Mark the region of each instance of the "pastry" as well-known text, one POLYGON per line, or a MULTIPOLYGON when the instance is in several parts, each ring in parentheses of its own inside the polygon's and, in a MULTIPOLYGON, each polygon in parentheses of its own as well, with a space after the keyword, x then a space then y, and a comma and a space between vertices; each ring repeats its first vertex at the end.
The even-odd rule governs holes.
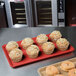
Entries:
POLYGON ((44 34, 41 34, 37 36, 36 41, 39 45, 41 45, 46 42, 48 41, 48 37, 44 34))
POLYGON ((30 45, 32 46, 29 46, 26 50, 27 55, 31 58, 37 58, 39 54, 39 50, 38 46, 34 45, 30 45))
POLYGON ((20 62, 21 61, 23 56, 23 52, 19 49, 16 48, 14 49, 9 53, 9 57, 11 58, 13 62, 20 62))
POLYGON ((35 42, 33 40, 32 38, 24 38, 26 39, 22 40, 21 44, 24 49, 26 49, 35 42))
POLYGON ((63 61, 61 64, 60 68, 62 69, 60 70, 67 71, 68 71, 74 68, 75 68, 75 64, 73 62, 69 61, 63 61))
POLYGON ((68 76, 76 76, 76 69, 71 69, 70 71, 69 69, 68 76))
POLYGON ((69 41, 66 40, 68 39, 62 38, 61 38, 57 40, 56 44, 59 50, 64 51, 68 49, 69 45, 69 41))
POLYGON ((62 33, 61 35, 60 31, 56 31, 58 30, 54 31, 48 36, 51 38, 51 41, 55 42, 62 37, 62 33))
POLYGON ((46 76, 53 76, 57 74, 59 74, 59 70, 54 66, 51 65, 51 66, 46 67, 46 76))
POLYGON ((42 47, 44 53, 47 54, 52 54, 55 48, 55 45, 51 42, 47 42, 43 44, 42 47))
POLYGON ((19 47, 18 43, 14 41, 9 41, 11 42, 8 42, 6 46, 6 50, 9 52, 14 49, 19 47))

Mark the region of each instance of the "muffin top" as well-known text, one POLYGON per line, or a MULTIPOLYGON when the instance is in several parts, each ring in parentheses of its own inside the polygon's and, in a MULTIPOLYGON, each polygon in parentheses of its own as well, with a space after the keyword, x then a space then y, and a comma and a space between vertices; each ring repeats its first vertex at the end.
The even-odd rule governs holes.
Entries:
POLYGON ((68 76, 76 76, 76 69, 71 69, 70 71, 69 69, 68 76))
POLYGON ((14 48, 16 49, 14 49, 9 53, 9 57, 12 59, 15 59, 19 57, 19 58, 22 57, 23 53, 20 49, 14 48))
POLYGON ((32 38, 24 38, 26 39, 22 40, 21 45, 25 46, 26 47, 27 47, 33 44, 34 42, 32 38))
POLYGON ((38 43, 42 43, 47 42, 48 38, 45 34, 41 34, 37 36, 36 40, 38 43))
POLYGON ((53 42, 55 42, 60 38, 62 37, 62 34, 60 33, 61 32, 56 30, 52 32, 49 37, 50 37, 53 42))
POLYGON ((56 44, 61 47, 64 48, 68 46, 69 46, 69 41, 66 40, 68 39, 62 38, 61 38, 57 40, 56 44))
POLYGON ((47 42, 43 44, 42 47, 43 50, 49 50, 47 51, 51 50, 55 48, 55 45, 51 42, 47 42))
POLYGON ((54 76, 55 74, 59 74, 59 72, 57 68, 55 66, 51 65, 51 66, 46 67, 46 75, 49 76, 54 76))
POLYGON ((6 46, 7 51, 9 52, 14 49, 19 47, 18 43, 14 41, 12 41, 8 42, 8 44, 6 46))
POLYGON ((29 46, 26 50, 26 52, 29 56, 30 55, 38 54, 39 53, 39 49, 38 46, 34 45, 29 46))

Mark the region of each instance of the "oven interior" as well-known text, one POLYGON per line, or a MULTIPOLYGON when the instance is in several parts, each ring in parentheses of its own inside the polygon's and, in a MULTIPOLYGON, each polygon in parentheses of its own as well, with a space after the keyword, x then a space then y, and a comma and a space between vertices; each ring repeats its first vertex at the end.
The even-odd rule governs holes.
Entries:
POLYGON ((11 11, 12 15, 13 24, 15 25, 16 24, 27 24, 26 21, 26 12, 24 4, 24 2, 10 2, 11 11))
POLYGON ((36 3, 37 15, 38 25, 52 25, 52 10, 51 5, 52 7, 51 2, 52 1, 37 1, 36 3))

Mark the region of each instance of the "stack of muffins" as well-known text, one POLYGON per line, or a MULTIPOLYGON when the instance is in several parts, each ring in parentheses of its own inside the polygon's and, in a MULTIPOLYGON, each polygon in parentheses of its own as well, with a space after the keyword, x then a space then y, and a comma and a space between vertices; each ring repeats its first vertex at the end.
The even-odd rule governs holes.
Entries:
POLYGON ((14 41, 12 41, 8 42, 8 44, 6 46, 6 50, 8 51, 9 55, 9 56, 12 60, 14 62, 18 62, 22 60, 23 53, 22 50, 19 49, 19 47, 18 43, 14 41))
MULTIPOLYGON (((56 31, 58 30, 54 31, 49 35, 49 37, 48 39, 48 36, 45 34, 41 34, 36 37, 36 45, 35 43, 34 45, 35 41, 31 38, 26 38, 22 40, 21 45, 25 50, 27 55, 30 57, 28 58, 37 58, 39 55, 40 50, 38 46, 42 46, 41 47, 44 53, 48 55, 52 54, 55 50, 55 45, 54 44, 55 42, 59 50, 64 51, 66 51, 68 49, 69 45, 69 41, 66 40, 68 39, 62 38, 62 33, 61 35, 60 31, 56 31), (49 41, 49 39, 50 38, 51 41, 49 41)), ((18 62, 22 60, 23 54, 22 50, 19 49, 19 47, 18 43, 14 41, 12 41, 8 42, 8 44, 6 46, 6 50, 8 51, 9 55, 10 59, 11 58, 13 62, 18 62)))

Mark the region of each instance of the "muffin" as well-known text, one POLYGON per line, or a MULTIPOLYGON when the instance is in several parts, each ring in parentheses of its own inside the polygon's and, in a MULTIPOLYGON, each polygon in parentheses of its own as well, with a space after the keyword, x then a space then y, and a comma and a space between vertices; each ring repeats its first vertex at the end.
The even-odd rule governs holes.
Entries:
POLYGON ((61 69, 62 70, 67 72, 68 71, 74 68, 75 68, 75 64, 73 62, 69 61, 66 61, 62 62, 60 67, 61 69))
POLYGON ((37 58, 39 54, 39 50, 38 46, 34 45, 30 45, 32 46, 29 46, 26 50, 27 55, 31 58, 37 58))
POLYGON ((59 70, 54 66, 51 65, 51 66, 46 67, 46 76, 53 76, 57 74, 59 74, 59 70))
POLYGON ((52 54, 55 48, 55 45, 51 42, 47 42, 43 44, 42 47, 44 53, 47 54, 52 54))
POLYGON ((64 51, 68 49, 69 45, 69 41, 66 40, 68 39, 62 38, 61 38, 57 40, 56 44, 59 50, 64 51))
POLYGON ((24 38, 26 39, 22 40, 21 44, 24 49, 26 49, 35 42, 33 40, 32 38, 24 38))
POLYGON ((56 31, 58 30, 54 31, 48 36, 51 38, 51 41, 55 42, 62 37, 62 33, 61 35, 60 31, 56 31))
POLYGON ((56 76, 65 76, 61 74, 56 74, 58 75, 53 75, 56 76))
POLYGON ((71 69, 70 71, 69 69, 68 76, 76 76, 76 69, 71 69))
POLYGON ((16 48, 14 49, 9 53, 9 57, 11 58, 13 62, 20 62, 21 61, 23 56, 23 52, 19 49, 16 48))
POLYGON ((41 34, 37 36, 36 41, 39 45, 41 45, 46 42, 48 41, 48 37, 44 34, 41 34))
POLYGON ((14 49, 19 47, 18 43, 14 41, 9 41, 11 42, 8 42, 6 46, 6 50, 9 52, 14 49))

